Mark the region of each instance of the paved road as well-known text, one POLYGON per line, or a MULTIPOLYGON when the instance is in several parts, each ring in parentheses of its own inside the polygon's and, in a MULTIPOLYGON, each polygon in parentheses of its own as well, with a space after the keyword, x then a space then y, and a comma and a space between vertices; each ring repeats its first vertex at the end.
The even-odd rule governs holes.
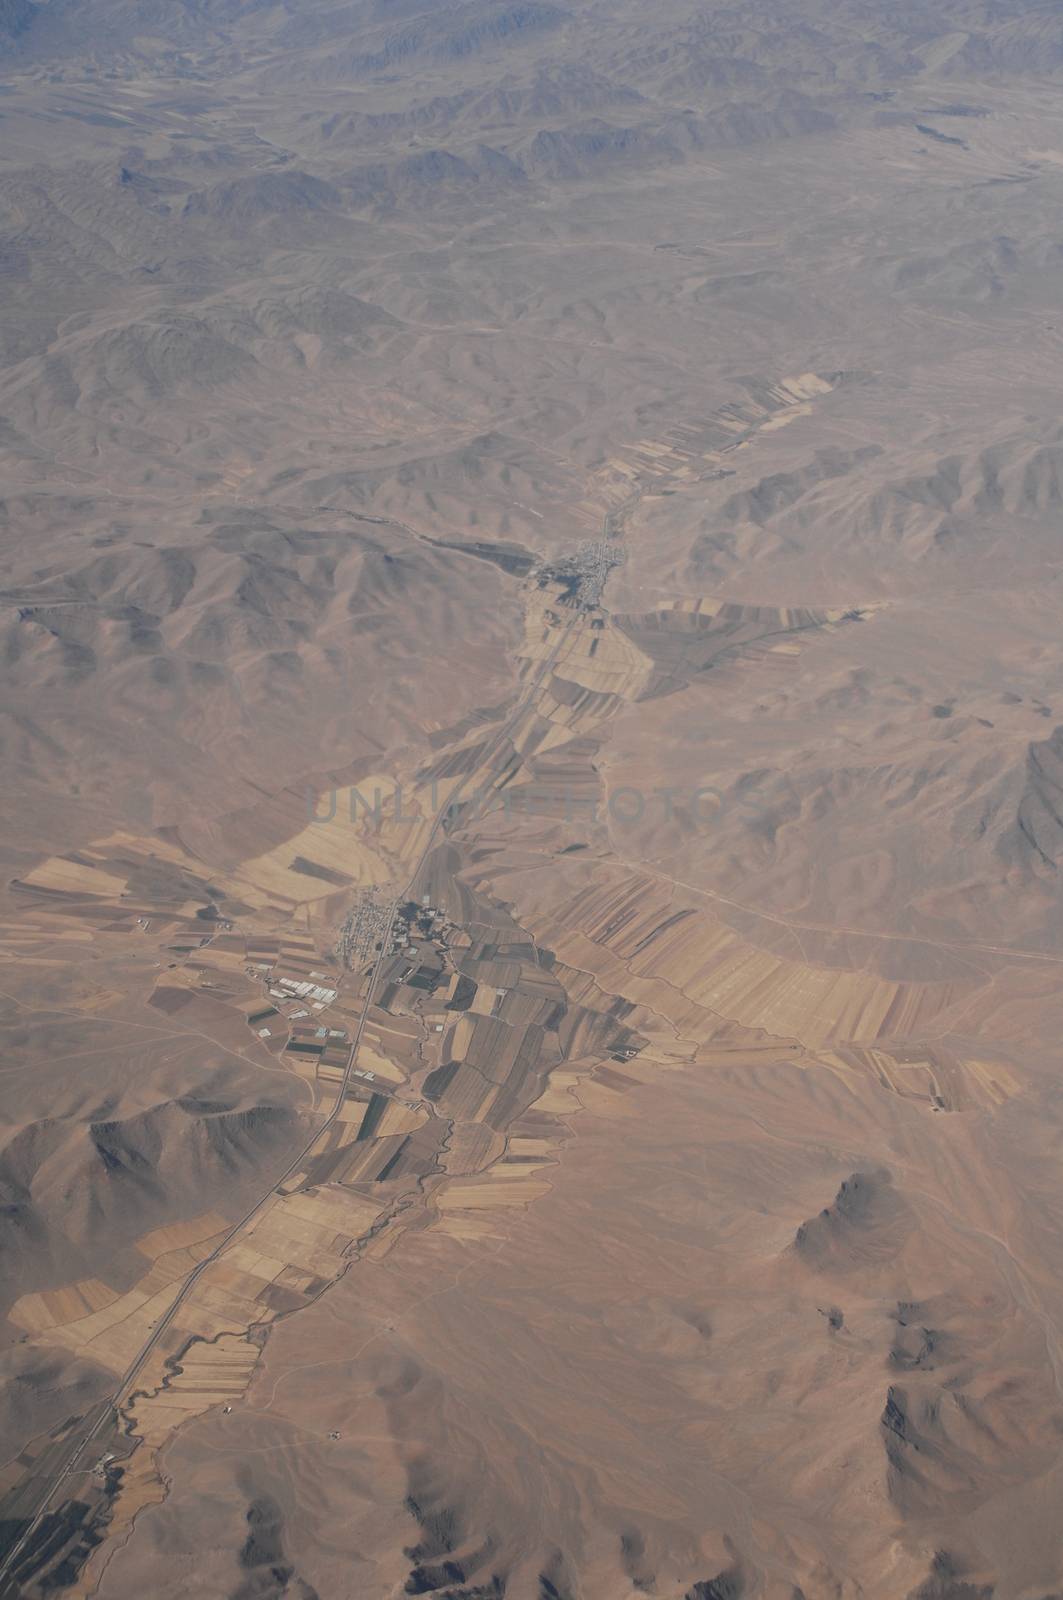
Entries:
MULTIPOLYGON (((114 1415, 161 1338, 200 1279, 220 1257, 236 1237, 256 1219, 286 1181, 298 1170, 320 1138, 337 1120, 347 1092, 382 967, 388 956, 388 947, 401 900, 413 898, 420 873, 439 836, 446 813, 460 799, 472 777, 470 773, 461 779, 443 811, 437 812, 404 891, 395 901, 382 937, 380 953, 371 970, 366 995, 353 1038, 350 1056, 331 1111, 275 1182, 226 1234, 216 1248, 189 1273, 167 1311, 163 1314, 123 1374, 109 1401, 92 1427, 75 1443, 70 1453, 53 1474, 33 1518, 0 1563, 0 1597, 11 1592, 6 1581, 20 1555, 40 1527, 63 1480, 74 1471, 87 1448, 106 1426, 113 1426, 114 1415)), ((522 718, 546 676, 551 670, 580 613, 574 613, 559 633, 558 639, 527 684, 512 714, 494 736, 483 763, 486 767, 522 718)))

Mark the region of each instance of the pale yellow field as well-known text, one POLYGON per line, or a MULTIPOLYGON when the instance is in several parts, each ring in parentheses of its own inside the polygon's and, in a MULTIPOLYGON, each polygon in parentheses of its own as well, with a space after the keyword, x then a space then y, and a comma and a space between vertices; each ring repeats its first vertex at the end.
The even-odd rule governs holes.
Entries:
POLYGON ((85 1279, 63 1288, 22 1296, 9 1311, 10 1320, 18 1327, 31 1334, 39 1334, 103 1311, 119 1298, 117 1293, 98 1279, 85 1279))
POLYGON ((601 987, 669 1016, 681 1033, 690 1038, 709 1038, 719 1018, 816 1048, 836 1039, 870 1043, 889 1034, 905 1034, 927 1025, 971 991, 965 983, 901 983, 864 973, 826 968, 789 961, 754 947, 705 910, 688 906, 678 909, 659 880, 610 872, 551 915, 550 943, 565 964, 592 975, 601 987))
POLYGON ((353 887, 366 888, 386 883, 392 875, 388 864, 369 844, 358 826, 338 807, 336 817, 309 824, 302 831, 272 850, 242 863, 236 876, 272 896, 296 903, 321 899, 336 892, 336 885, 308 874, 291 870, 291 863, 298 857, 350 879, 353 887))
POLYGON ((106 872, 102 866, 80 864, 58 855, 49 859, 26 875, 25 882, 35 887, 78 894, 83 893, 96 896, 117 898, 124 891, 126 880, 106 872))
POLYGON ((186 1248, 223 1233, 228 1225, 225 1219, 215 1212, 209 1212, 182 1222, 158 1228, 143 1236, 137 1243, 137 1249, 154 1261, 172 1251, 186 1248))

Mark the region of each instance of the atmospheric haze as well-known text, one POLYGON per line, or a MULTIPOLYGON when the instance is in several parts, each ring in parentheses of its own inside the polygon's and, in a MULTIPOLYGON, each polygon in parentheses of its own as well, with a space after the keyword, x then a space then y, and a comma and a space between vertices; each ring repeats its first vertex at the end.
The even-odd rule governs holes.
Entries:
POLYGON ((1063 12, 1032 0, 243 0, 0 0, 0 651, 0 856, 0 1597, 90 1600, 1056 1600, 1063 1591, 1063 637, 1063 12))

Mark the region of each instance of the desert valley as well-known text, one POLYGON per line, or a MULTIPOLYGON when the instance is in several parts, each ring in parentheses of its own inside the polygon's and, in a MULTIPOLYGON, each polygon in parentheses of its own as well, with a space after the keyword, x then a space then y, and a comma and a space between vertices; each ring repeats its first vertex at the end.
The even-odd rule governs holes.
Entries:
POLYGON ((1019 0, 637 5, 625 0, 0 0, 0 647, 3 653, 0 873, 0 1597, 251 1600, 1059 1600, 1063 1487, 1063 545, 1063 15, 1019 0))

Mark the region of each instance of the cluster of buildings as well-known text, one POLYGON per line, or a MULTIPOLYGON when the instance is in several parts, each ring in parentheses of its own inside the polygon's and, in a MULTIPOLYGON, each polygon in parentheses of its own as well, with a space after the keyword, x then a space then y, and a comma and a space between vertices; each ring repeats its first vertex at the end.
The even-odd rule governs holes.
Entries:
MULTIPOLYGON (((305 1000, 315 1010, 319 1010, 337 998, 338 990, 314 981, 300 981, 287 978, 277 979, 276 986, 271 986, 269 991, 272 996, 286 1000, 293 999, 305 1000)), ((314 978, 322 978, 325 974, 314 974, 314 978)))

